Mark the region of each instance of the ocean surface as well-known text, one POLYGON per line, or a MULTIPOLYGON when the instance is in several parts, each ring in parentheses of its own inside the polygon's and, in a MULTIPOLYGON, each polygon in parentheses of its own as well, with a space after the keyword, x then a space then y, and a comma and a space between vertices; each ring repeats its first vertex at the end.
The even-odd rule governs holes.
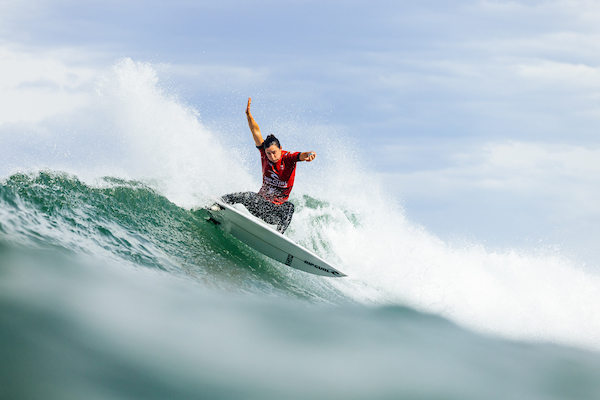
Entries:
POLYGON ((273 130, 285 128, 292 151, 318 135, 316 162, 299 165, 292 200, 297 209, 287 236, 318 254, 349 275, 345 278, 325 278, 297 271, 259 254, 204 220, 211 196, 242 190, 257 190, 260 182, 260 166, 248 132, 205 127, 198 112, 159 86, 154 67, 124 59, 98 81, 95 103, 63 121, 47 122, 42 133, 22 135, 27 127, 14 126, 15 136, 3 137, 5 175, 0 180, 0 399, 600 399, 600 279, 597 268, 568 258, 555 249, 491 249, 472 241, 446 242, 407 218, 400 204, 385 192, 385 183, 377 181, 347 139, 322 127, 264 125, 273 130), (228 146, 237 133, 249 146, 228 146))

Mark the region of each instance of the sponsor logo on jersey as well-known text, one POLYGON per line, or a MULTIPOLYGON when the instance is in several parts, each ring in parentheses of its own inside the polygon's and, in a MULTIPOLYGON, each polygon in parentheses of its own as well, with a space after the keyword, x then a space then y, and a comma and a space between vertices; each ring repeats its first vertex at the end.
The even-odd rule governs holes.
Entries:
POLYGON ((272 186, 274 186, 282 188, 286 188, 287 186, 287 181, 282 181, 280 180, 278 175, 273 171, 268 171, 270 175, 270 176, 265 175, 264 179, 266 183, 272 186))

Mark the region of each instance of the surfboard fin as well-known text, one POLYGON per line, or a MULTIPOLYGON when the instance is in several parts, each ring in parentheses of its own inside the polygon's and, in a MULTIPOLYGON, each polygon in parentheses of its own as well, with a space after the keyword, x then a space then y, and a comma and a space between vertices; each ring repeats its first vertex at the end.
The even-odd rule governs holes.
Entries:
POLYGON ((215 225, 220 225, 220 222, 216 220, 211 216, 210 217, 206 217, 205 220, 208 222, 210 222, 214 224, 215 225))

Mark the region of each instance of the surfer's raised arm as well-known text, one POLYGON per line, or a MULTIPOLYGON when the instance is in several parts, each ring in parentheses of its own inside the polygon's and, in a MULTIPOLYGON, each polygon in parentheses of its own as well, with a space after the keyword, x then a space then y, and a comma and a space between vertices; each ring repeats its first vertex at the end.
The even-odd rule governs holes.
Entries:
POLYGON ((261 134, 260 129, 258 125, 252 116, 250 110, 251 102, 251 98, 249 98, 246 110, 246 113, 250 130, 251 130, 256 146, 258 147, 262 145, 264 141, 261 134))
POLYGON ((314 160, 316 157, 316 153, 311 151, 312 152, 302 152, 299 156, 299 160, 302 161, 310 162, 314 160))

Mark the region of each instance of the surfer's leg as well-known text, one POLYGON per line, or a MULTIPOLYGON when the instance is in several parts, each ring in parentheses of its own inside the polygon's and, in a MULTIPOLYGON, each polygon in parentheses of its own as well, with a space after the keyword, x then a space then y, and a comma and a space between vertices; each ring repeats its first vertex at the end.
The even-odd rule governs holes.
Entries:
POLYGON ((247 208, 252 214, 269 224, 277 224, 279 220, 277 213, 278 206, 268 201, 261 196, 253 193, 254 196, 251 203, 247 208))
POLYGON ((229 204, 233 204, 240 203, 245 205, 246 207, 246 204, 251 196, 252 192, 235 192, 237 193, 233 193, 222 196, 221 199, 224 203, 229 204))
POLYGON ((276 224, 280 221, 277 215, 277 206, 266 200, 261 196, 253 192, 239 192, 221 196, 223 201, 228 204, 234 204, 238 203, 243 204, 246 209, 253 215, 261 219, 269 224, 276 224))
POLYGON ((252 192, 239 192, 222 196, 221 199, 228 204, 234 204, 238 203, 243 204, 246 209, 253 215, 263 220, 268 224, 277 225, 277 230, 281 233, 285 232, 291 221, 294 210, 293 203, 286 202, 278 206, 268 201, 256 193, 252 192))
POLYGON ((277 229, 282 235, 288 227, 291 222, 294 211, 294 206, 290 201, 286 201, 277 208, 279 208, 278 212, 280 220, 277 226, 277 229))
POLYGON ((276 205, 265 199, 256 193, 252 192, 247 192, 242 203, 248 210, 253 215, 261 219, 268 224, 275 225, 280 224, 282 220, 281 209, 280 211, 281 206, 276 205))
POLYGON ((249 211, 254 215, 258 217, 263 213, 263 207, 262 203, 266 202, 263 198, 256 193, 252 192, 238 192, 225 195, 221 197, 222 201, 228 204, 242 204, 249 211))

